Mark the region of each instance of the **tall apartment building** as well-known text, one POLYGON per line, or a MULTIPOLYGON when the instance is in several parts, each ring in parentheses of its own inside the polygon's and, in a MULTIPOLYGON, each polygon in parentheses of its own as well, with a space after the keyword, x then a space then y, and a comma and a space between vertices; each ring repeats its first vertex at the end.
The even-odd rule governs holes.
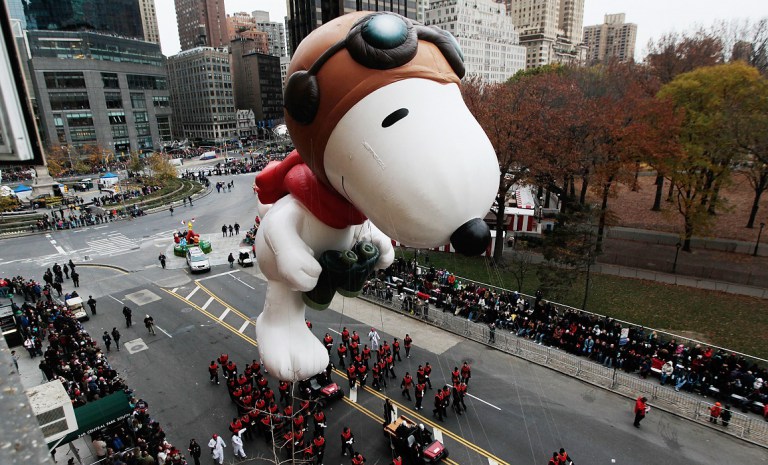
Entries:
POLYGON ((391 11, 412 19, 417 20, 417 0, 400 0, 396 1, 372 0, 287 0, 287 15, 286 23, 288 46, 291 56, 300 43, 308 34, 321 25, 330 21, 344 14, 357 11, 391 11))
POLYGON ((25 0, 26 28, 30 30, 86 30, 114 34, 123 37, 141 39, 145 38, 142 21, 142 17, 138 0, 25 0))
POLYGON ((230 59, 230 65, 234 95, 234 102, 236 110, 252 110, 256 121, 265 122, 283 120, 283 105, 280 57, 258 52, 258 45, 249 39, 239 39, 231 42, 229 47, 230 59))
POLYGON ((586 48, 582 43, 584 0, 503 0, 498 3, 505 3, 507 10, 507 14, 511 16, 520 33, 520 43, 527 47, 526 68, 534 68, 553 63, 583 63, 586 55, 586 48))
POLYGON ((230 41, 240 38, 246 38, 265 43, 263 47, 258 52, 275 56, 286 56, 285 33, 284 25, 282 23, 272 22, 269 19, 269 12, 263 11, 255 11, 251 14, 244 12, 237 12, 231 15, 227 15, 227 24, 228 36, 230 41))
POLYGON ((160 44, 160 38, 156 12, 155 9, 155 0, 138 0, 141 17, 144 36, 144 40, 154 43, 160 44))
POLYGON ((467 76, 478 75, 486 82, 504 82, 526 66, 526 47, 520 45, 519 35, 511 19, 499 5, 492 0, 474 0, 470 3, 465 0, 433 0, 426 11, 424 24, 437 26, 453 34, 458 41, 464 55, 464 62, 467 76))
POLYGON ((256 20, 256 24, 258 29, 267 33, 269 48, 267 54, 274 56, 281 57, 287 56, 285 27, 283 23, 270 21, 268 12, 262 11, 254 11, 253 16, 256 20))
POLYGON ((10 19, 20 21, 22 30, 27 30, 26 16, 24 11, 24 7, 23 0, 6 0, 6 6, 7 4, 10 19))
POLYGON ((165 61, 158 44, 89 32, 31 30, 27 34, 29 58, 28 62, 38 115, 40 131, 45 145, 77 147, 88 145, 98 146, 107 153, 126 154, 134 150, 149 150, 158 148, 171 140, 171 110, 165 61))
POLYGON ((624 62, 633 61, 637 34, 637 25, 633 23, 625 23, 625 13, 605 14, 604 19, 604 24, 584 27, 584 42, 588 49, 587 62, 602 62, 614 59, 624 62))
POLYGON ((426 19, 426 12, 430 7, 430 0, 416 0, 417 9, 416 16, 416 20, 421 23, 424 23, 426 19))
POLYGON ((167 66, 171 103, 174 109, 174 136, 179 139, 186 138, 213 143, 231 138, 236 135, 236 116, 231 75, 227 48, 197 47, 167 58, 167 66))
POLYGON ((174 0, 175 4, 179 36, 182 51, 198 47, 206 47, 217 48, 226 47, 229 42, 227 31, 226 17, 224 0, 174 0))

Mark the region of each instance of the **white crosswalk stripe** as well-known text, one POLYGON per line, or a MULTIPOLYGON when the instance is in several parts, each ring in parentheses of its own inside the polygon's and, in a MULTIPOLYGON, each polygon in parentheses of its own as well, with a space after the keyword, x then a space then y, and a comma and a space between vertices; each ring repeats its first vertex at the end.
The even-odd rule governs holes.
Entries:
POLYGON ((83 254, 98 255, 118 255, 131 252, 131 251, 139 248, 139 244, 121 233, 110 233, 107 238, 88 241, 86 242, 90 249, 83 254))

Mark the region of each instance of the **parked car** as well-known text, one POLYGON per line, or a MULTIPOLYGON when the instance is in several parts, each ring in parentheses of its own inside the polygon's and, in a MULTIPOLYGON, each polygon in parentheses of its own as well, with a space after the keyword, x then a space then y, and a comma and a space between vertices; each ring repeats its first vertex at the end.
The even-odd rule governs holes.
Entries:
POLYGON ((323 373, 322 373, 299 382, 299 389, 309 400, 315 400, 322 408, 330 401, 342 398, 345 395, 343 389, 330 379, 323 373))
POLYGON ((187 251, 186 257, 187 263, 189 268, 192 273, 210 271, 210 264, 208 258, 202 251, 199 247, 190 247, 187 251))

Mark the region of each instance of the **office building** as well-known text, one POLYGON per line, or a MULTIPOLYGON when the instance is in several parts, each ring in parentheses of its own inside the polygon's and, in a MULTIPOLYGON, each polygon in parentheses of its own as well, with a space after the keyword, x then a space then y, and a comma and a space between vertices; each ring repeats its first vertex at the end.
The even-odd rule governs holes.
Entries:
POLYGON ((606 14, 604 18, 604 24, 584 27, 584 42, 587 47, 587 61, 591 63, 598 62, 604 62, 613 59, 623 62, 629 62, 634 60, 634 52, 636 43, 637 25, 625 22, 625 14, 606 14))
POLYGON ((141 11, 138 0, 22 0, 26 5, 25 11, 26 19, 26 29, 31 30, 61 30, 74 31, 78 30, 99 32, 112 34, 127 38, 144 39, 141 11))
POLYGON ((396 2, 379 0, 337 0, 333 1, 317 0, 287 0, 287 7, 288 16, 286 20, 288 46, 291 56, 301 41, 311 32, 319 26, 347 13, 358 11, 391 11, 412 19, 417 20, 417 0, 400 0, 396 2))
POLYGON ((176 139, 187 138, 191 140, 204 141, 212 144, 230 139, 236 135, 236 117, 228 53, 227 48, 197 47, 167 58, 167 64, 170 95, 174 113, 174 135, 176 139))
POLYGON ((504 82, 519 71, 525 69, 526 59, 526 47, 520 45, 518 33, 510 17, 506 15, 503 7, 491 0, 473 0, 470 4, 464 0, 432 0, 425 14, 425 24, 437 26, 453 34, 458 41, 464 55, 464 62, 467 76, 477 75, 485 82, 504 82))
POLYGON ((264 48, 260 47, 259 52, 275 56, 286 56, 285 33, 284 24, 269 21, 269 13, 265 11, 255 11, 251 14, 244 12, 237 12, 232 15, 227 15, 227 28, 230 41, 240 38, 252 39, 258 42, 263 42, 264 48))
POLYGON ((131 151, 152 150, 171 140, 171 113, 167 74, 159 45, 147 42, 88 32, 52 31, 33 30, 27 33, 30 60, 28 61, 38 114, 40 131, 45 145, 77 148, 89 145, 96 146, 108 153, 127 154, 131 151))
POLYGON ((25 30, 27 28, 26 17, 24 10, 23 0, 5 0, 8 8, 9 16, 11 20, 16 20, 20 21, 22 30, 25 30))
POLYGON ((430 0, 416 0, 417 11, 416 16, 416 20, 421 23, 424 23, 426 19, 426 11, 430 6, 430 0))
POLYGON ((285 27, 283 23, 270 21, 268 12, 260 11, 254 11, 253 14, 258 29, 267 33, 268 37, 268 43, 269 49, 267 54, 274 56, 281 57, 287 56, 285 27))
POLYGON ((160 38, 156 12, 155 9, 155 0, 138 0, 144 35, 144 40, 153 43, 160 44, 160 38))
POLYGON ((534 68, 553 63, 574 64, 582 64, 586 57, 586 48, 582 43, 584 0, 501 0, 506 6, 508 15, 510 15, 520 34, 520 43, 527 48, 526 68, 534 68))
POLYGON ((204 47, 217 48, 226 47, 229 41, 227 27, 224 0, 175 0, 177 23, 181 48, 182 51, 198 47, 204 47))
POLYGON ((283 107, 280 57, 260 53, 256 44, 252 41, 245 39, 239 39, 231 42, 229 49, 232 80, 232 85, 234 92, 234 105, 237 110, 253 110, 256 122, 262 122, 263 126, 270 127, 283 118, 283 107))

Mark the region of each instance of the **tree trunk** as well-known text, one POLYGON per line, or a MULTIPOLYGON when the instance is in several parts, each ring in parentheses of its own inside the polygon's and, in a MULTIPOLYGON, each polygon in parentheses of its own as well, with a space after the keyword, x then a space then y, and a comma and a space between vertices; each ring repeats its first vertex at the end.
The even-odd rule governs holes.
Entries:
POLYGON ((719 196, 719 194, 722 184, 722 182, 718 180, 715 184, 713 193, 711 197, 707 211, 708 215, 716 215, 716 208, 719 196))
POLYGON ((607 208, 608 200, 613 177, 609 177, 607 181, 603 187, 601 208, 600 213, 597 236, 596 245, 595 249, 597 254, 602 252, 602 245, 606 220, 607 208))
POLYGON ((585 205, 588 186, 589 180, 588 174, 585 174, 582 178, 582 183, 580 195, 579 200, 580 205, 585 205))
POLYGON ((505 206, 506 192, 502 193, 500 191, 497 195, 497 202, 496 223, 495 227, 496 235, 496 239, 493 252, 493 260, 497 263, 501 263, 502 261, 504 241, 503 235, 506 225, 504 221, 505 217, 504 210, 505 212, 505 206))
POLYGON ((635 174, 633 183, 631 191, 636 192, 639 190, 639 182, 640 162, 636 160, 635 165, 635 174))
POLYGON ((666 200, 667 202, 671 202, 673 201, 674 187, 674 181, 673 183, 670 179, 670 184, 666 200))
POLYGON ((570 176, 570 197, 573 198, 575 197, 575 180, 573 176, 570 176))
POLYGON ((682 250, 686 252, 691 252, 691 240, 693 233, 693 228, 694 230, 692 219, 686 216, 685 221, 685 225, 684 240, 682 250))
POLYGON ((753 200, 753 202, 748 222, 746 226, 748 228, 753 228, 756 217, 759 209, 759 205, 760 199, 762 194, 766 188, 766 184, 768 184, 768 173, 761 175, 760 182, 756 184, 756 186, 754 189, 755 194, 753 200))
POLYGON ((664 182, 664 176, 658 173, 656 179, 655 185, 656 183, 656 191, 653 205, 651 211, 661 211, 661 201, 663 192, 664 182))

